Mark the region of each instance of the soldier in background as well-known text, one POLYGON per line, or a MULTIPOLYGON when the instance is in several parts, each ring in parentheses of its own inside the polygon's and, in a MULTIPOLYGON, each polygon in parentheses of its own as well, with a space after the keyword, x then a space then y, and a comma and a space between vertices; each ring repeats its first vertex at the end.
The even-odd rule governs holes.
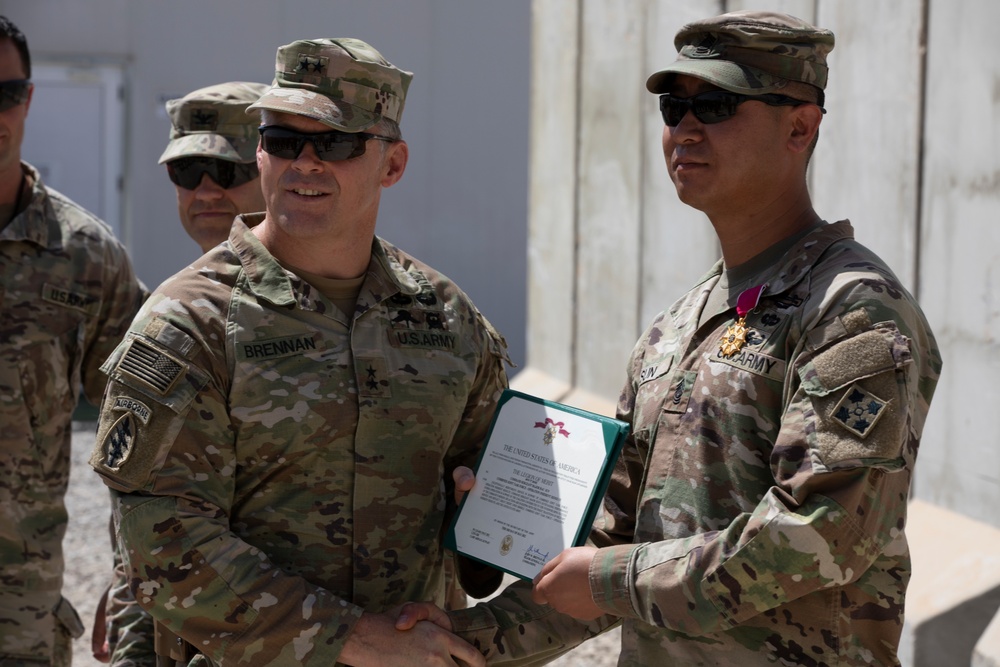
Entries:
POLYGON ((239 214, 263 211, 264 205, 256 162, 257 130, 259 123, 259 112, 247 113, 246 108, 260 97, 267 88, 265 84, 245 82, 229 82, 196 90, 179 99, 166 102, 166 110, 171 122, 170 142, 158 161, 166 166, 170 180, 175 186, 181 222, 186 232, 199 246, 203 253, 227 239, 234 219, 239 214))
MULTIPOLYGON (((169 100, 165 106, 171 125, 168 144, 160 158, 176 191, 178 211, 183 228, 204 253, 227 239, 236 215, 265 210, 256 158, 260 112, 246 109, 268 89, 266 84, 236 81, 200 88, 178 99, 169 100)), ((115 554, 113 581, 103 603, 98 606, 92 640, 95 658, 119 667, 156 665, 155 643, 158 639, 164 656, 171 638, 165 631, 155 635, 153 619, 136 602, 128 586, 116 540, 112 534, 115 554)))
MULTIPOLYGON (((111 377, 91 464, 113 490, 115 518, 131 590, 143 607, 212 663, 401 665, 432 656, 438 664, 483 664, 478 651, 430 623, 406 633, 395 631, 389 609, 411 598, 445 603, 442 533, 454 504, 452 470, 475 462, 505 380, 506 345, 465 294, 445 276, 374 235, 381 192, 402 178, 409 154, 398 128, 411 75, 393 66, 369 45, 354 38, 295 42, 278 49, 275 85, 252 107, 263 111, 257 155, 267 212, 238 218, 227 241, 157 288, 135 321, 127 338, 104 367, 111 377)), ((463 580, 472 594, 486 594, 499 583, 500 574, 489 570, 479 581, 463 580)))
POLYGON ((857 242, 849 221, 827 223, 813 210, 805 173, 819 131, 833 34, 785 14, 737 11, 684 26, 675 38, 679 59, 647 80, 647 89, 657 95, 665 125, 662 142, 668 172, 681 201, 707 214, 717 234, 724 256, 692 290, 652 322, 633 350, 617 414, 633 427, 605 499, 605 513, 591 534, 593 545, 565 550, 548 563, 530 588, 513 587, 488 603, 447 617, 425 604, 405 607, 398 627, 428 616, 481 647, 492 665, 556 654, 618 619, 623 621, 620 665, 896 665, 910 563, 904 531, 909 487, 923 426, 941 367, 940 353, 921 309, 882 260, 857 242))
POLYGON ((64 566, 62 543, 68 521, 64 500, 69 477, 72 415, 81 391, 95 405, 100 403, 107 378, 98 368, 118 344, 146 294, 125 251, 106 224, 42 182, 38 170, 21 160, 21 146, 32 93, 30 56, 24 34, 5 17, 0 17, 0 564, 0 664, 70 665, 72 640, 85 630, 73 606, 61 594, 64 566))

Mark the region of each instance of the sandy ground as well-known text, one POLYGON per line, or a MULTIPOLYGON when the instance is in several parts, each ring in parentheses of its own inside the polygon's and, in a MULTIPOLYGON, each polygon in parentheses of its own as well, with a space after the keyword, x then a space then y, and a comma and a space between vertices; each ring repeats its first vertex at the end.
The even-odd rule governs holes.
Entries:
MULTIPOLYGON (((110 578, 111 560, 108 530, 109 512, 108 491, 87 463, 94 444, 95 424, 87 422, 76 422, 74 426, 72 471, 67 498, 69 525, 64 545, 67 566, 63 593, 76 608, 86 627, 85 635, 74 643, 74 667, 97 667, 101 664, 92 657, 90 641, 95 609, 102 593, 110 578)), ((561 667, 612 667, 617 661, 620 632, 616 629, 581 646, 551 663, 561 667)))

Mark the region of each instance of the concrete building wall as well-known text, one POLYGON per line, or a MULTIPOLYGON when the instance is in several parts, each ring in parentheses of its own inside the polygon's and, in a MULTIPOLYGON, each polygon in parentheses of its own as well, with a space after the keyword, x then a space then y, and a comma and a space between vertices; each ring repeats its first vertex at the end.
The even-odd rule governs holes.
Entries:
POLYGON ((26 33, 34 62, 68 62, 84 68, 88 62, 117 63, 124 67, 127 122, 123 127, 126 167, 123 176, 123 233, 141 278, 152 287, 198 256, 197 246, 184 235, 177 218, 174 190, 157 160, 166 143, 170 124, 163 110, 164 101, 203 86, 229 80, 271 81, 276 47, 301 38, 352 36, 369 41, 392 63, 415 74, 404 112, 402 129, 412 151, 405 178, 384 194, 378 233, 454 278, 508 339, 515 363, 524 364, 527 173, 529 118, 530 1, 506 0, 501 3, 471 3, 460 0, 211 0, 171 0, 167 2, 117 0, 0 0, 0 10, 26 33))

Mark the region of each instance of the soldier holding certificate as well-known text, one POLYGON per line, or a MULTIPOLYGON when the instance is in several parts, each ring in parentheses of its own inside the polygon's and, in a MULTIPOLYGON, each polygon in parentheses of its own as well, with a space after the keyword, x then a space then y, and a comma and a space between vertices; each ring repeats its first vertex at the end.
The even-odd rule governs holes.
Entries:
POLYGON ((923 426, 941 366, 939 350, 919 306, 883 261, 857 241, 849 221, 827 223, 813 210, 805 173, 823 119, 828 54, 834 45, 834 34, 784 14, 738 11, 685 25, 676 36, 677 60, 648 78, 646 88, 657 96, 664 123, 662 145, 668 173, 681 200, 709 216, 724 256, 692 290, 652 321, 633 350, 617 414, 632 427, 589 546, 568 549, 548 563, 530 589, 514 587, 488 603, 447 616, 426 605, 407 606, 397 627, 428 616, 476 644, 491 663, 516 664, 555 655, 618 619, 623 623, 620 665, 896 665, 910 563, 904 531, 910 482, 923 426))

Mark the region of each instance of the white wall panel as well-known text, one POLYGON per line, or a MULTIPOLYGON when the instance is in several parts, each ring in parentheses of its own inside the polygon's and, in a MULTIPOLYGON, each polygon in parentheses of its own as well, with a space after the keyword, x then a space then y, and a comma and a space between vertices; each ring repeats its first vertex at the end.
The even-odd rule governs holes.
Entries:
POLYGON ((637 324, 641 140, 639 107, 644 100, 642 2, 638 0, 584 0, 582 16, 580 102, 578 265, 576 373, 578 387, 595 394, 617 396, 623 382, 625 361, 634 343, 637 324))
POLYGON ((881 256, 911 292, 916 288, 918 225, 918 186, 922 114, 921 105, 923 2, 899 2, 895 0, 832 0, 820 2, 817 23, 833 31, 837 42, 829 58, 830 70, 825 117, 812 167, 811 181, 816 209, 828 221, 849 218, 855 228, 856 238, 881 256))
MULTIPOLYGON (((535 0, 532 5, 532 38, 529 214, 527 359, 530 369, 549 376, 568 386, 574 381, 574 360, 576 248, 577 134, 578 130, 579 0, 535 0)), ((559 399, 546 389, 546 398, 559 399)), ((536 378, 531 386, 541 387, 536 378)))
POLYGON ((678 0, 649 2, 645 24, 647 33, 643 72, 641 110, 643 132, 642 147, 643 170, 641 195, 642 201, 640 312, 639 329, 635 333, 635 339, 659 312, 663 311, 690 289, 721 255, 713 228, 704 214, 680 202, 667 172, 662 146, 664 124, 658 108, 658 97, 645 90, 645 78, 676 60, 674 36, 683 25, 723 11, 721 2, 695 3, 678 0))
POLYGON ((925 146, 923 202, 924 216, 921 250, 921 300, 941 346, 945 367, 929 418, 916 471, 915 496, 1000 527, 1000 416, 1000 341, 1000 83, 1000 43, 994 29, 1000 22, 1000 4, 963 0, 930 4, 927 76, 928 102, 924 138, 925 146))

